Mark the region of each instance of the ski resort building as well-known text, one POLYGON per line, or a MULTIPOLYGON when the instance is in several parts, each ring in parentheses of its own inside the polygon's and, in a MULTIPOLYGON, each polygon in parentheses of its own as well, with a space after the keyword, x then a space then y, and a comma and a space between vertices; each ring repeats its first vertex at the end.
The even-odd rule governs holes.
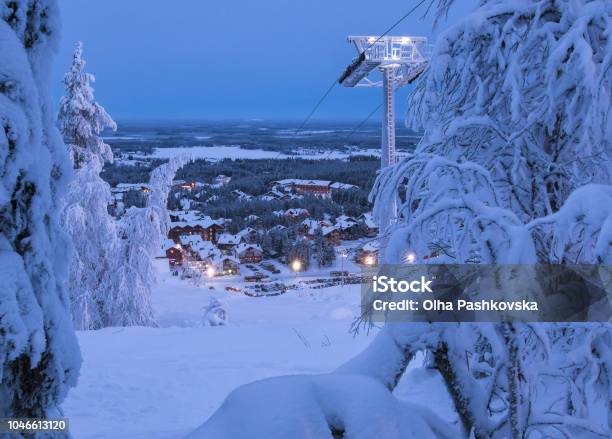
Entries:
POLYGON ((219 187, 227 185, 231 180, 231 178, 232 177, 221 174, 217 176, 216 176, 214 180, 214 185, 218 186, 219 187))
POLYGON ((344 215, 342 215, 337 218, 335 226, 340 230, 341 235, 342 239, 349 240, 357 239, 359 236, 359 232, 360 226, 358 221, 354 218, 344 215))
POLYGON ((293 191, 298 194, 309 195, 324 198, 331 198, 331 181, 321 180, 288 179, 284 179, 282 180, 276 181, 272 184, 278 189, 285 192, 289 192, 293 191))
POLYGON ((168 261, 170 267, 175 267, 173 266, 181 265, 183 260, 183 252, 181 251, 180 244, 175 244, 173 240, 167 239, 164 245, 163 251, 168 261))
POLYGON ((373 238, 377 236, 379 232, 379 228, 378 225, 374 219, 373 214, 370 212, 362 214, 358 218, 362 226, 363 231, 366 237, 370 237, 373 238))
POLYGON ((378 264, 379 248, 379 243, 377 240, 373 240, 364 245, 361 250, 357 256, 357 261, 362 264, 371 266, 375 266, 378 264))
POLYGON ((237 235, 241 237, 242 242, 248 243, 249 244, 253 244, 257 243, 258 238, 258 234, 257 230, 251 227, 247 227, 239 232, 238 233, 237 235))
POLYGON ((323 226, 322 229, 322 234, 325 240, 334 246, 340 245, 341 239, 341 231, 335 226, 323 226))
POLYGON ((285 211, 283 215, 288 219, 293 220, 295 220, 309 216, 310 214, 308 210, 303 208, 290 208, 285 211))
POLYGON ((236 253, 240 263, 260 263, 263 259, 263 252, 262 248, 258 245, 254 244, 248 244, 244 243, 237 246, 236 253))
POLYGON ((242 236, 238 234, 233 234, 223 233, 218 236, 217 241, 217 245, 219 249, 226 253, 232 253, 235 248, 243 241, 242 236))
POLYGON ((208 241, 217 242, 217 237, 224 229, 223 221, 218 220, 214 220, 207 216, 202 216, 199 212, 187 210, 187 211, 173 210, 169 212, 171 222, 168 237, 178 244, 180 235, 197 235, 201 236, 203 240, 208 241))

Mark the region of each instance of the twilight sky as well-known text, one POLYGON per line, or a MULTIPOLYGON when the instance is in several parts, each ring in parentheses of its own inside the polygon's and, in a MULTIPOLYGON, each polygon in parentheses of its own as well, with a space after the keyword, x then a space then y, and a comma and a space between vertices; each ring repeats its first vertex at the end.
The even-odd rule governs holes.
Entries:
MULTIPOLYGON (((54 98, 56 103, 63 93, 62 78, 70 63, 74 42, 83 41, 87 70, 95 75, 96 98, 117 119, 234 118, 304 118, 322 94, 357 53, 346 41, 347 34, 380 34, 418 2, 414 0, 177 0, 60 0, 63 25, 62 43, 54 65, 54 98)), ((363 118, 381 101, 381 89, 354 89, 337 87, 314 118, 363 118)), ((436 37, 431 28, 431 17, 421 20, 424 11, 423 6, 391 33, 436 37)), ((452 15, 442 29, 468 10, 474 0, 458 0, 452 15)), ((398 94, 398 116, 405 111, 405 89, 398 94)))

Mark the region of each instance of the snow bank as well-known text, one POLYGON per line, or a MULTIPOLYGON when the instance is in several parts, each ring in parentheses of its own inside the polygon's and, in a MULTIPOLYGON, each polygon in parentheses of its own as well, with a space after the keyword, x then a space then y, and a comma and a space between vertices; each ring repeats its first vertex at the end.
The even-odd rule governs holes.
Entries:
POLYGON ((304 375, 273 378, 252 383, 241 387, 230 394, 221 407, 205 424, 189 435, 189 439, 226 439, 261 438, 271 439, 332 438, 332 432, 343 432, 346 439, 361 439, 384 438, 388 439, 411 438, 427 439, 454 438, 452 432, 444 427, 444 422, 428 410, 413 404, 399 402, 380 382, 366 376, 335 373, 331 374, 308 376, 304 375))

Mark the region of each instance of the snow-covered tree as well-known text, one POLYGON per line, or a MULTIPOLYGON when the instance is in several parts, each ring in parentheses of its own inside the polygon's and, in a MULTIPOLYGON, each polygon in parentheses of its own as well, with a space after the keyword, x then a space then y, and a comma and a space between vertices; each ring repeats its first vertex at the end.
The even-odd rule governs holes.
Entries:
POLYGON ((0 181, 0 417, 59 417, 58 408, 70 387, 75 385, 80 365, 80 355, 69 312, 69 299, 65 286, 68 274, 67 254, 69 249, 69 238, 60 228, 58 215, 59 201, 64 194, 71 171, 69 159, 51 113, 49 70, 59 31, 57 3, 52 0, 27 1, 15 0, 2 2, 0 9, 0 181))
POLYGON ((227 306, 214 297, 209 297, 209 304, 202 308, 203 312, 203 316, 202 321, 203 326, 220 326, 227 325, 228 321, 228 317, 227 306))
POLYGON ((185 164, 192 158, 179 156, 153 170, 150 180, 150 191, 144 208, 130 207, 119 221, 118 230, 120 241, 115 257, 112 276, 105 285, 106 293, 104 304, 105 326, 131 326, 135 325, 156 326, 156 318, 151 303, 151 290, 156 280, 153 261, 161 246, 162 240, 167 237, 169 226, 169 215, 167 209, 168 197, 175 174, 185 164))
POLYGON ((271 232, 265 231, 259 235, 259 239, 258 240, 265 254, 269 256, 271 255, 275 255, 277 254, 276 250, 273 245, 273 242, 270 233, 271 232))
POLYGON ((110 146, 104 142, 100 136, 101 132, 108 128, 115 130, 117 125, 103 107, 95 101, 94 91, 91 85, 96 79, 93 75, 84 71, 85 63, 82 57, 82 42, 77 42, 71 67, 64 77, 64 83, 66 92, 65 96, 61 98, 58 116, 58 122, 62 133, 69 145, 75 168, 80 168, 83 163, 89 163, 96 160, 102 165, 106 162, 112 162, 113 156, 110 146))
MULTIPOLYGON (((406 121, 413 128, 425 128, 425 135, 417 150, 421 153, 432 153, 456 161, 472 161, 487 169, 496 183, 501 205, 510 209, 523 221, 550 214, 558 210, 570 193, 579 186, 591 182, 609 182, 612 127, 608 118, 610 103, 610 6, 609 2, 586 0, 573 1, 533 0, 521 2, 484 0, 475 12, 446 31, 436 45, 427 74, 418 82, 409 103, 411 109, 406 121)), ((442 11, 452 4, 452 0, 440 0, 442 11)))
POLYGON ((322 261, 322 265, 325 266, 332 266, 334 263, 336 259, 336 252, 334 247, 330 242, 326 241, 324 241, 323 246, 322 261))
POLYGON ((116 256, 118 241, 115 221, 108 212, 108 206, 111 200, 110 186, 99 176, 104 164, 112 160, 112 151, 100 136, 101 132, 108 128, 115 130, 116 124, 102 106, 95 101, 93 90, 90 84, 94 81, 94 76, 84 71, 85 63, 82 57, 82 43, 77 42, 72 64, 64 79, 67 94, 61 99, 58 117, 58 124, 64 137, 68 141, 76 176, 70 184, 62 214, 62 222, 66 231, 71 235, 74 246, 68 287, 70 292, 73 321, 77 329, 95 329, 105 326, 103 309, 106 298, 109 278, 114 277, 113 262, 116 256))
POLYGON ((326 267, 330 266, 334 263, 336 256, 335 250, 332 244, 325 240, 322 233, 322 229, 320 227, 315 230, 314 246, 314 250, 316 254, 316 258, 318 267, 326 267))
POLYGON ((64 136, 69 142, 76 174, 66 198, 62 217, 65 229, 73 236, 74 248, 69 286, 71 294, 73 320, 79 329, 95 329, 108 326, 155 325, 155 317, 150 299, 151 288, 156 280, 152 262, 168 229, 167 199, 175 173, 188 159, 182 158, 174 159, 154 170, 151 176, 150 192, 146 198, 146 204, 144 208, 131 207, 117 223, 107 210, 111 199, 110 186, 99 177, 104 163, 112 161, 112 151, 99 135, 105 128, 116 129, 116 124, 102 106, 95 101, 92 87, 93 75, 84 72, 85 62, 82 57, 82 43, 77 43, 70 70, 65 76, 66 95, 61 99, 58 123, 64 136))
POLYGON ((313 246, 318 267, 322 267, 325 265, 324 256, 324 240, 321 229, 320 227, 315 230, 313 246))
MULTIPOLYGON (((380 174, 374 189, 377 215, 396 203, 400 206, 398 223, 386 231, 389 245, 384 249, 384 261, 397 263, 408 250, 422 257, 437 255, 436 263, 530 264, 539 263, 598 263, 609 257, 611 241, 608 203, 610 187, 593 183, 610 183, 611 125, 609 121, 612 77, 612 5, 599 1, 542 1, 508 2, 494 0, 482 1, 475 12, 441 35, 427 70, 410 97, 409 125, 426 129, 414 155, 380 174)), ((519 438, 537 434, 547 437, 606 437, 612 425, 609 402, 612 391, 610 376, 612 331, 609 324, 465 324, 387 325, 374 345, 351 363, 352 370, 372 371, 382 357, 387 365, 376 372, 392 389, 416 350, 430 350, 449 390, 466 431, 478 438, 519 438), (570 383, 556 392, 543 391, 546 381, 570 383), (486 352, 467 368, 465 360, 467 353, 486 352)), ((453 1, 441 0, 438 4, 443 12, 453 1)))

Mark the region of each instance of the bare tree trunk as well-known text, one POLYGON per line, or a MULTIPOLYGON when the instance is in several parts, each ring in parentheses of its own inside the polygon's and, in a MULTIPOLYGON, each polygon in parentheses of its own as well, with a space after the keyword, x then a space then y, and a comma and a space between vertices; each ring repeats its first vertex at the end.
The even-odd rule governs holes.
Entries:
POLYGON ((508 391, 508 420, 510 432, 510 438, 515 439, 520 439, 523 437, 522 433, 524 428, 522 420, 521 405, 522 407, 522 391, 520 383, 522 379, 522 375, 516 336, 516 328, 510 323, 504 323, 502 326, 502 333, 508 349, 509 361, 507 369, 508 391))
MULTIPOLYGON (((460 382, 448 354, 448 344, 443 341, 433 353, 435 366, 444 380, 447 389, 453 401, 456 410, 462 423, 466 438, 474 427, 474 420, 469 407, 469 398, 465 395, 461 388, 460 382)), ((485 438, 475 431, 474 435, 475 439, 483 439, 485 438)))

